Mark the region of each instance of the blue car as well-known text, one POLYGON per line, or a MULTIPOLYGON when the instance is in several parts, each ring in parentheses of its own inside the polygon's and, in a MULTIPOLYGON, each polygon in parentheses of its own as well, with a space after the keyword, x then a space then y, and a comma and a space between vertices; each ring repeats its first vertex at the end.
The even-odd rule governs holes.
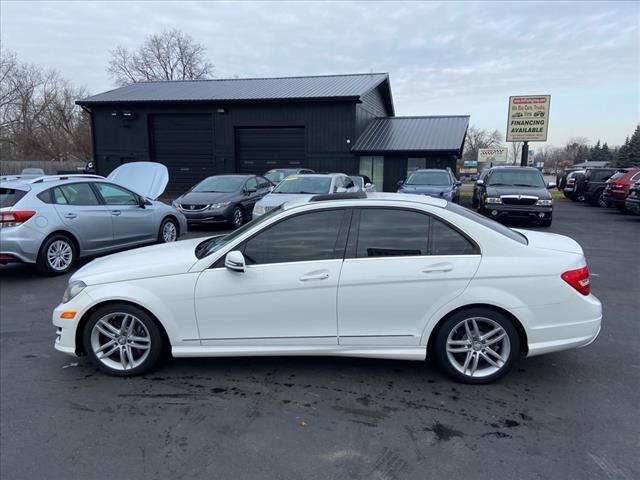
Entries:
POLYGON ((442 198, 455 203, 459 203, 461 182, 457 181, 455 177, 450 169, 420 169, 412 172, 406 180, 398 183, 398 193, 403 193, 425 195, 442 198))

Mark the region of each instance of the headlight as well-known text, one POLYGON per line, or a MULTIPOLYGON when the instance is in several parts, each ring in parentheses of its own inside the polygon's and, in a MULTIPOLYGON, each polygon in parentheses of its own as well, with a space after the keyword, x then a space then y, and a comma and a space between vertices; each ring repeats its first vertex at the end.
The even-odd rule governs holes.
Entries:
POLYGON ((258 203, 256 203, 253 210, 253 214, 260 215, 264 214, 265 212, 265 210, 263 206, 258 203))
POLYGON ((502 202, 501 198, 497 197, 486 197, 485 199, 485 203, 488 204, 502 204, 502 202))
POLYGON ((553 200, 549 199, 550 200, 542 199, 541 199, 536 201, 536 205, 539 206, 552 206, 553 204, 553 200))
POLYGON ((209 207, 209 209, 218 209, 226 207, 230 205, 230 202, 222 202, 224 203, 219 203, 211 204, 209 207))
POLYGON ((67 303, 81 292, 86 286, 85 282, 79 281, 70 282, 62 297, 62 303, 67 303))

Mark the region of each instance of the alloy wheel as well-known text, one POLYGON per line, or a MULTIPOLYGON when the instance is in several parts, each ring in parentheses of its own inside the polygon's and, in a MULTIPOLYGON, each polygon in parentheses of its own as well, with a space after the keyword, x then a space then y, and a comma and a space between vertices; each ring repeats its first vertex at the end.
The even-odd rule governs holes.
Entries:
POLYGON ((493 320, 482 317, 472 317, 460 321, 449 333, 446 343, 446 350, 448 361, 457 371, 466 376, 476 378, 486 377, 494 374, 502 369, 508 361, 511 353, 511 346, 508 334, 502 326, 493 320))
POLYGON ((151 337, 148 329, 140 319, 132 314, 121 312, 116 312, 101 317, 92 328, 90 339, 91 347, 97 359, 104 365, 115 370, 131 370, 141 365, 147 358, 151 350, 151 337))
POLYGON ((73 248, 66 240, 57 240, 52 242, 47 249, 46 255, 48 264, 54 271, 61 272, 69 268, 73 261, 73 248))
POLYGON ((175 224, 171 221, 167 221, 164 225, 162 231, 163 242, 167 243, 174 242, 177 237, 177 230, 175 224))
POLYGON ((603 207, 607 207, 607 204, 603 195, 604 194, 600 194, 597 200, 598 206, 603 207))
POLYGON ((235 227, 239 227, 242 226, 243 220, 243 216, 242 211, 238 208, 236 208, 233 213, 233 223, 235 227))

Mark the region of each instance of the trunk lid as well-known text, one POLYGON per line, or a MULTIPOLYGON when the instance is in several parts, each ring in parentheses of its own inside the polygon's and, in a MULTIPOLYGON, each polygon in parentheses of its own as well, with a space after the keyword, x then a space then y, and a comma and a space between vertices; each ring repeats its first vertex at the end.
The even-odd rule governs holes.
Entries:
POLYGON ((574 240, 566 236, 552 233, 551 233, 520 229, 513 229, 525 236, 528 241, 528 245, 535 248, 565 252, 580 255, 585 255, 580 245, 574 240))

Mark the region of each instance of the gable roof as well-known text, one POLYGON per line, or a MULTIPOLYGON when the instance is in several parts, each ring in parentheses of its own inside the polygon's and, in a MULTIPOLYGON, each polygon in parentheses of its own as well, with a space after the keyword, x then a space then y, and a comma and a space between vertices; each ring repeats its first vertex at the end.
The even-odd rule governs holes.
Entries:
POLYGON ((415 152, 424 151, 461 151, 469 123, 469 116, 423 116, 419 117, 385 117, 373 119, 350 150, 355 153, 415 152))
MULTIPOLYGON (((76 101, 78 105, 94 105, 114 103, 183 102, 214 102, 261 101, 325 100, 350 99, 357 101, 361 96, 389 80, 388 73, 371 73, 369 74, 356 74, 290 77, 204 80, 158 81, 138 82, 76 101)), ((391 96, 390 89, 386 88, 387 94, 391 96)))

